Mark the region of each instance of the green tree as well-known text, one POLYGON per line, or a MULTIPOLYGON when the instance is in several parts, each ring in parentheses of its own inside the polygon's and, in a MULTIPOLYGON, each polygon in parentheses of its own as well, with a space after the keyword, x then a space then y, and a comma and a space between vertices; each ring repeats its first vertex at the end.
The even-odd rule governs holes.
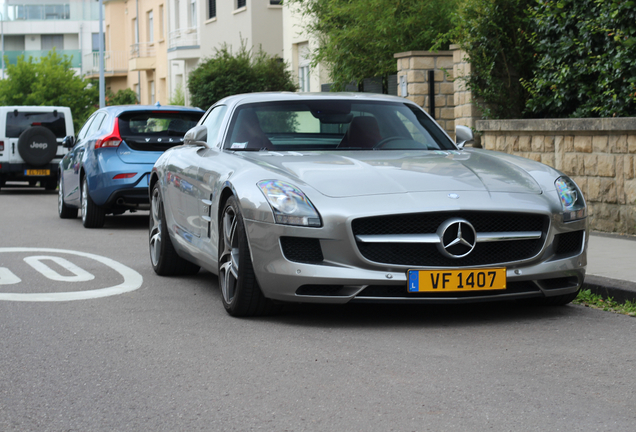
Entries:
POLYGON ((235 56, 226 44, 217 50, 214 56, 205 60, 195 69, 191 73, 188 80, 188 86, 193 105, 205 109, 224 97, 235 94, 268 91, 296 91, 297 87, 283 61, 279 57, 269 55, 260 49, 254 54, 246 46, 244 41, 235 56))
POLYGON ((72 110, 74 124, 76 131, 95 110, 99 100, 98 87, 95 82, 84 80, 73 71, 71 60, 68 56, 61 56, 53 49, 47 56, 36 59, 29 57, 19 56, 16 64, 6 64, 7 78, 0 81, 0 105, 33 105, 44 106, 48 105, 67 106, 72 110))
POLYGON ((184 84, 180 83, 179 84, 175 86, 174 92, 169 101, 170 106, 171 105, 175 105, 184 106, 185 104, 185 97, 183 85, 184 84))
POLYGON ((106 95, 105 93, 106 101, 106 105, 124 105, 137 104, 137 93, 131 89, 127 88, 125 89, 121 89, 114 93, 110 90, 106 90, 106 95))
POLYGON ((527 37, 531 23, 527 13, 530 6, 535 4, 537 0, 464 0, 454 15, 455 27, 446 34, 440 37, 439 41, 456 43, 465 51, 471 64, 471 72, 464 77, 456 77, 456 79, 464 79, 468 88, 472 91, 475 101, 482 110, 484 118, 518 118, 523 117, 529 95, 520 82, 532 78, 534 70, 534 51, 527 37))
POLYGON ((529 114, 536 117, 607 117, 636 115, 636 2, 621 0, 560 0, 537 2, 530 12, 534 32, 531 38, 532 45, 537 54, 537 61, 534 76, 524 83, 530 94, 527 109, 529 114))
MULTIPOLYGON (((397 62, 394 57, 395 53, 413 50, 428 50, 434 45, 439 34, 448 32, 452 27, 452 12, 462 0, 284 0, 296 8, 306 19, 307 24, 305 30, 318 39, 318 48, 313 54, 313 64, 322 63, 328 66, 333 83, 332 90, 336 91, 343 90, 348 84, 361 82, 364 78, 381 77, 397 72, 397 62)), ((440 48, 448 48, 443 43, 440 48)))

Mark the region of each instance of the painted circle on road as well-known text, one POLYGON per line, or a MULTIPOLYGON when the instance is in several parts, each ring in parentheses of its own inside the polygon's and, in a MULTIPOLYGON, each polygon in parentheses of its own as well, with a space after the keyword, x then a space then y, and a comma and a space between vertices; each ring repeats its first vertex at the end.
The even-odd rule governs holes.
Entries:
POLYGON ((67 254, 79 256, 95 260, 111 268, 121 275, 124 279, 123 283, 110 287, 92 290, 72 292, 46 293, 0 293, 0 300, 12 301, 45 302, 82 300, 98 298, 116 295, 136 290, 141 287, 144 278, 136 271, 112 259, 97 255, 83 252, 69 250, 46 248, 30 248, 10 247, 8 248, 0 248, 0 253, 20 253, 27 252, 67 254))

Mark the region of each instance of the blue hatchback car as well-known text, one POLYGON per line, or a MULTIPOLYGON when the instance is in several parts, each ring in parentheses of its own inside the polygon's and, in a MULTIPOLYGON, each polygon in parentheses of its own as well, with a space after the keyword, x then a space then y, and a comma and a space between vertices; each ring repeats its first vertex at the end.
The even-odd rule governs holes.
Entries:
POLYGON ((98 110, 87 120, 76 137, 68 135, 62 144, 70 150, 59 164, 58 211, 60 218, 76 218, 80 209, 84 227, 89 228, 103 227, 106 214, 121 214, 126 211, 149 210, 148 176, 159 156, 170 147, 181 145, 186 131, 195 126, 204 113, 201 109, 176 106, 129 105, 125 106, 110 106, 98 110))

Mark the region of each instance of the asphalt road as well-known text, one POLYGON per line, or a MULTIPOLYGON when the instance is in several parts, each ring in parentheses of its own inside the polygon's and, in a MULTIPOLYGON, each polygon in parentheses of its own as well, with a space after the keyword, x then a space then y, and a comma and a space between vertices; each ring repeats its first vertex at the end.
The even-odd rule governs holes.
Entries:
POLYGON ((633 431, 636 423, 636 319, 574 305, 546 308, 501 304, 448 307, 430 306, 288 306, 280 316, 254 319, 229 318, 222 307, 216 277, 204 272, 192 277, 164 278, 156 276, 150 267, 147 249, 147 212, 108 218, 104 229, 84 230, 80 220, 60 220, 56 212, 56 194, 37 189, 0 189, 0 431, 587 431, 633 431))

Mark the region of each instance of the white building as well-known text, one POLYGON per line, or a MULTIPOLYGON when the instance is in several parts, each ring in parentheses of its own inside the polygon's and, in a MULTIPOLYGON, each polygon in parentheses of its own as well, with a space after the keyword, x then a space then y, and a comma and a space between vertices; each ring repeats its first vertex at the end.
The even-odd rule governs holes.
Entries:
MULTIPOLYGON (((249 48, 258 49, 259 45, 268 54, 283 57, 283 24, 281 0, 168 0, 168 69, 170 88, 169 92, 172 96, 177 88, 185 88, 189 74, 201 61, 213 56, 224 43, 231 46, 233 52, 237 52, 240 48, 243 40, 249 48)), ((186 90, 186 105, 189 105, 189 96, 186 90)))
MULTIPOLYGON (((71 56, 73 68, 80 74, 84 74, 82 62, 85 55, 98 50, 99 32, 99 3, 93 0, 5 0, 0 5, 0 23, 2 52, 9 64, 16 64, 18 56, 24 55, 26 60, 30 57, 37 58, 47 56, 49 51, 54 48, 58 54, 71 56)), ((6 77, 6 66, 3 61, 4 68, 0 72, 2 78, 6 77)))

